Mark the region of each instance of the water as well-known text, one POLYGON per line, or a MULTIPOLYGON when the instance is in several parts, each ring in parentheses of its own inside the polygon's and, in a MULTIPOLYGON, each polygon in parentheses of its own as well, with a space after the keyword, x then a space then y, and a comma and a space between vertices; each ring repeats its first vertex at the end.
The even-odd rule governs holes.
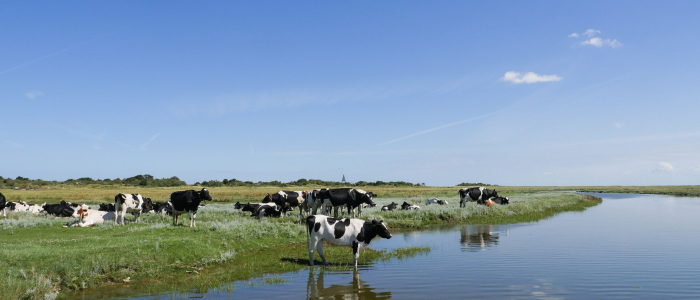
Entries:
POLYGON ((700 299, 700 198, 684 198, 668 196, 616 194, 592 194, 604 198, 602 204, 582 212, 569 212, 535 223, 499 226, 479 225, 460 226, 394 234, 393 239, 372 241, 371 249, 390 249, 412 245, 430 245, 431 253, 401 261, 397 260, 360 267, 358 271, 332 272, 318 266, 297 272, 279 275, 288 281, 275 285, 234 283, 235 292, 214 291, 201 295, 192 295, 206 299, 504 299, 700 299))

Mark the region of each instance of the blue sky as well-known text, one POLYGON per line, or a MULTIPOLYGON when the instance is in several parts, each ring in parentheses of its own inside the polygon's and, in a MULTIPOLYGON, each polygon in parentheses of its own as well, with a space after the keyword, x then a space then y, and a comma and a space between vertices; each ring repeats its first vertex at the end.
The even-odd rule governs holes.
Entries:
POLYGON ((429 185, 453 185, 462 182, 481 182, 505 185, 620 185, 697 184, 700 180, 700 60, 697 53, 700 48, 700 1, 530 1, 468 1, 298 2, 246 1, 88 1, 82 2, 18 1, 3 3, 0 12, 0 103, 3 112, 0 128, 0 176, 62 180, 81 177, 122 178, 145 173, 160 177, 177 176, 191 183, 208 179, 271 180, 289 181, 304 178, 339 180, 344 173, 348 180, 424 182, 429 185))

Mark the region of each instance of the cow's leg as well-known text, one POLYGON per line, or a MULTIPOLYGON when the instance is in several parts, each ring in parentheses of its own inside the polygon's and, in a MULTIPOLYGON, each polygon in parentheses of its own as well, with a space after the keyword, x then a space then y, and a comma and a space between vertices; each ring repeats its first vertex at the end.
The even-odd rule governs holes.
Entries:
POLYGON ((352 244, 354 260, 354 266, 356 270, 359 256, 360 249, 360 245, 357 241, 353 241, 352 244))
POLYGON ((114 221, 116 225, 118 225, 118 221, 119 207, 115 206, 117 205, 115 203, 114 221))
POLYGON ((197 212, 193 213, 192 217, 192 221, 193 227, 196 227, 196 213, 197 212))
POLYGON ((317 248, 319 255, 322 259, 323 265, 328 265, 328 264, 325 257, 324 252, 324 243, 321 239, 318 243, 317 248))
POLYGON ((2 209, 3 213, 3 217, 6 217, 6 208, 4 208, 2 209))
POLYGON ((309 264, 310 266, 314 266, 314 259, 313 261, 314 250, 315 250, 317 246, 318 240, 316 237, 311 237, 308 243, 309 255, 309 264))
POLYGON ((193 223, 192 212, 190 211, 188 211, 188 215, 190 223, 190 228, 194 227, 193 226, 193 223))
POLYGON ((172 218, 173 216, 173 226, 177 226, 177 214, 173 213, 172 218))
POLYGON ((140 218, 141 214, 141 212, 139 212, 135 215, 136 217, 136 223, 139 223, 140 218))

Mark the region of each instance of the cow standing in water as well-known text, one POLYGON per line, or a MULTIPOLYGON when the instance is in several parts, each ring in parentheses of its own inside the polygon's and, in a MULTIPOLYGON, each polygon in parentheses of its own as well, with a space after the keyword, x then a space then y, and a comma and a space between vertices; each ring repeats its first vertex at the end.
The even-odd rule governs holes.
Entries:
POLYGON ((475 187, 471 188, 464 188, 459 190, 460 200, 460 207, 466 207, 466 201, 477 201, 478 204, 484 204, 486 200, 487 200, 493 197, 498 197, 496 190, 490 190, 483 187, 475 187))
POLYGON ((372 240, 377 236, 389 239, 392 237, 383 221, 377 222, 376 220, 366 221, 359 219, 338 219, 329 217, 322 215, 313 215, 308 217, 306 222, 307 228, 307 243, 309 251, 309 265, 314 266, 313 258, 314 250, 317 249, 324 265, 327 265, 323 250, 323 240, 332 245, 341 245, 353 247, 354 265, 356 269, 360 250, 368 246, 372 240))

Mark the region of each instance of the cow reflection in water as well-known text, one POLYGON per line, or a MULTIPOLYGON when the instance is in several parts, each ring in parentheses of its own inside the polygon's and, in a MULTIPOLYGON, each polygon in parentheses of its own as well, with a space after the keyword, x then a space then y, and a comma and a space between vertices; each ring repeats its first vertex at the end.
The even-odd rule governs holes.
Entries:
POLYGON ((332 285, 328 287, 324 287, 324 269, 320 268, 317 278, 314 278, 314 273, 317 268, 309 268, 309 274, 307 288, 307 299, 342 299, 346 300, 353 299, 365 299, 369 300, 378 299, 391 299, 391 292, 374 292, 372 288, 359 278, 359 272, 355 269, 353 272, 353 279, 349 284, 341 285, 332 285))
POLYGON ((460 242, 463 246, 462 250, 471 252, 483 250, 490 246, 498 244, 499 236, 499 232, 493 232, 498 230, 497 226, 487 225, 471 225, 469 226, 465 226, 460 229, 461 233, 461 237, 460 242))

